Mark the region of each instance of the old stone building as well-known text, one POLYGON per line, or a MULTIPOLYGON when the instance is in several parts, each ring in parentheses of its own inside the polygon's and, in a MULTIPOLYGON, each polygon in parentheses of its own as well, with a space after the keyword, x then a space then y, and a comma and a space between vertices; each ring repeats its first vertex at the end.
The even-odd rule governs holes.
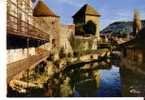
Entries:
MULTIPOLYGON (((50 44, 52 44, 52 40, 55 40, 57 48, 58 46, 59 48, 59 39, 60 25, 60 21, 59 16, 58 16, 50 9, 48 7, 42 0, 38 0, 38 1, 34 9, 33 15, 34 17, 34 23, 36 27, 40 27, 40 25, 42 29, 43 28, 46 32, 50 33, 50 44)), ((46 47, 50 49, 50 46, 48 46, 46 47)))
POLYGON ((140 18, 139 12, 136 10, 134 12, 133 30, 134 37, 127 42, 121 44, 121 46, 125 47, 121 50, 123 50, 123 54, 125 54, 123 56, 128 59, 128 61, 138 64, 143 64, 145 60, 145 48, 143 44, 145 43, 145 28, 142 28, 142 24, 140 18))
POLYGON ((122 84, 122 88, 123 94, 121 95, 126 96, 131 96, 129 97, 136 96, 144 96, 145 92, 144 90, 145 90, 144 84, 145 84, 145 66, 145 45, 144 47, 145 41, 145 28, 144 28, 140 31, 138 32, 136 38, 133 39, 121 45, 122 53, 123 54, 121 58, 120 65, 120 74, 122 78, 121 77, 122 84))
POLYGON ((39 28, 33 25, 33 21, 34 21, 32 13, 33 11, 32 7, 32 3, 31 0, 25 0, 21 1, 17 0, 7 0, 7 53, 8 63, 11 63, 22 59, 27 58, 28 55, 34 55, 36 54, 35 50, 35 46, 36 47, 41 44, 48 41, 49 37, 49 34, 44 30, 46 29, 41 29, 42 26, 40 27, 39 28))
POLYGON ((75 15, 74 13, 73 20, 73 21, 75 25, 75 29, 74 42, 72 46, 73 50, 76 51, 80 51, 80 52, 88 50, 97 50, 98 46, 98 42, 100 41, 100 29, 99 31, 100 23, 100 16, 101 16, 94 8, 87 4, 85 4, 75 15))
POLYGON ((75 34, 78 35, 84 36, 93 35, 97 37, 98 39, 100 36, 100 32, 99 34, 100 30, 99 31, 100 23, 100 15, 94 8, 87 4, 85 4, 73 17, 73 21, 75 25, 75 30, 76 30, 75 34))
POLYGON ((144 48, 145 40, 145 28, 144 28, 140 31, 139 31, 136 37, 136 38, 133 39, 125 43, 121 44, 122 48, 123 57, 122 62, 123 66, 130 67, 130 69, 137 73, 144 74, 145 70, 145 62, 144 64, 145 60, 145 46, 144 48), (134 70, 134 69, 138 69, 139 70, 134 70))
MULTIPOLYGON (((18 7, 24 8, 22 9, 25 10, 24 6, 25 8, 25 6, 23 2, 19 2, 16 0, 7 0, 7 34, 8 32, 7 37, 7 53, 8 63, 14 62, 21 59, 26 58, 27 54, 27 53, 22 54, 22 50, 18 48, 19 49, 15 49, 17 48, 13 49, 14 47, 15 46, 10 44, 12 44, 11 40, 15 38, 10 38, 12 37, 11 34, 11 33, 15 33, 13 32, 17 33, 14 31, 18 31, 18 27, 20 31, 23 28, 19 28, 17 24, 20 23, 20 20, 26 21, 26 20, 29 22, 27 23, 32 23, 32 20, 29 19, 31 19, 29 15, 27 15, 27 19, 23 16, 25 15, 26 16, 25 12, 24 14, 22 10, 18 10, 18 7), (15 53, 16 51, 17 53, 17 54, 15 53), (18 56, 19 54, 19 58, 18 56), (19 6, 16 6, 17 5, 19 6)), ((28 11, 32 13, 32 8, 31 10, 28 11)), ((27 50, 24 50, 24 52, 27 52, 27 50)), ((31 7, 30 5, 32 4, 28 5, 31 7)))
POLYGON ((57 36, 54 35, 57 33, 57 30, 55 30, 57 26, 57 21, 58 16, 51 16, 54 14, 48 8, 42 1, 38 1, 38 2, 35 9, 33 9, 33 5, 32 0, 7 0, 7 80, 8 82, 15 76, 23 71, 27 70, 29 68, 33 65, 35 65, 37 64, 48 56, 49 52, 47 51, 49 50, 48 47, 51 47, 51 43, 49 43, 51 37, 52 35, 55 40, 57 36), (41 9, 41 7, 44 12, 38 11, 41 9), (47 18, 45 15, 40 15, 43 14, 43 13, 47 15, 47 18), (51 15, 48 14, 53 14, 51 15), (34 17, 33 15, 34 13, 34 17))

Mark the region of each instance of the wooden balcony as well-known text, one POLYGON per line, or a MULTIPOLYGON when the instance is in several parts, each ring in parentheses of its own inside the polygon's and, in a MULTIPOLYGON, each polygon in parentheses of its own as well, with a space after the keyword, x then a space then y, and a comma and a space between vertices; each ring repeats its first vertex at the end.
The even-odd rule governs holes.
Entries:
POLYGON ((45 32, 44 32, 41 30, 37 28, 33 25, 32 25, 27 22, 25 22, 14 16, 9 14, 7 14, 7 34, 11 35, 15 35, 18 36, 32 38, 42 40, 49 41, 49 34, 45 32))

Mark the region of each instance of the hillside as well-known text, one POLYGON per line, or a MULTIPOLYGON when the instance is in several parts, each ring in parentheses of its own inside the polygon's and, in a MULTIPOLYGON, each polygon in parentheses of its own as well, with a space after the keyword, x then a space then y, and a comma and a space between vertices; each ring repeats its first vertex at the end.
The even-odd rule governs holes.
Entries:
MULTIPOLYGON (((111 24, 101 31, 101 34, 105 34, 112 33, 112 35, 121 35, 131 33, 133 29, 132 30, 133 22, 129 21, 127 22, 121 21, 117 21, 119 22, 115 22, 111 24)), ((142 20, 143 27, 145 27, 145 20, 142 20)))

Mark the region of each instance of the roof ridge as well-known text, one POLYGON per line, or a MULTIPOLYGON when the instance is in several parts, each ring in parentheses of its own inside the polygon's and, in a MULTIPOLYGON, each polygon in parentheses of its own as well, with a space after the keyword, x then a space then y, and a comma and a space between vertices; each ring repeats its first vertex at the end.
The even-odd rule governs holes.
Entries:
POLYGON ((49 17, 47 16, 60 17, 58 16, 45 4, 42 0, 38 0, 37 4, 36 5, 33 10, 33 16, 38 17, 49 17))
POLYGON ((77 11, 79 12, 76 12, 73 16, 73 17, 78 15, 85 14, 97 16, 101 16, 96 10, 96 9, 91 6, 92 5, 86 4, 84 6, 80 8, 81 9, 77 11))

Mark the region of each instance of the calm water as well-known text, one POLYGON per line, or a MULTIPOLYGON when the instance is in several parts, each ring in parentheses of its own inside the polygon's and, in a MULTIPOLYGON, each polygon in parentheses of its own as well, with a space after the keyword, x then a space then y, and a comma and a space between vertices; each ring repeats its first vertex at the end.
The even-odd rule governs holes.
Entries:
POLYGON ((97 96, 121 96, 121 82, 120 78, 119 67, 117 67, 113 65, 111 69, 109 70, 100 70, 100 86, 98 90, 97 96))
MULTIPOLYGON (((72 88, 73 86, 75 87, 71 89, 74 89, 74 97, 112 97, 121 96, 121 84, 119 68, 113 65, 112 66, 110 69, 103 69, 87 71, 83 72, 79 69, 74 70, 73 75, 70 71, 69 74, 70 72, 71 83, 70 81, 72 88), (92 72, 96 74, 97 76, 96 78, 92 77, 92 72)), ((39 90, 35 90, 38 92, 35 94, 32 95, 34 96, 41 96, 41 91, 39 90), (40 91, 40 95, 39 93, 40 91)), ((47 91, 45 91, 44 96, 50 96, 46 93, 50 93, 47 91)), ((42 97, 43 95, 43 90, 42 92, 42 97)), ((16 93, 15 96, 18 96, 16 93)), ((59 96, 61 96, 60 94, 59 96)))
POLYGON ((113 65, 112 65, 111 69, 102 69, 97 71, 98 74, 99 72, 99 86, 98 88, 94 86, 96 86, 95 80, 87 79, 84 81, 83 81, 78 85, 76 85, 75 97, 76 96, 80 97, 83 96, 89 96, 93 97, 91 96, 95 97, 93 96, 102 97, 109 97, 113 96, 113 97, 117 96, 121 96, 121 82, 120 78, 119 67, 117 67, 113 65))

